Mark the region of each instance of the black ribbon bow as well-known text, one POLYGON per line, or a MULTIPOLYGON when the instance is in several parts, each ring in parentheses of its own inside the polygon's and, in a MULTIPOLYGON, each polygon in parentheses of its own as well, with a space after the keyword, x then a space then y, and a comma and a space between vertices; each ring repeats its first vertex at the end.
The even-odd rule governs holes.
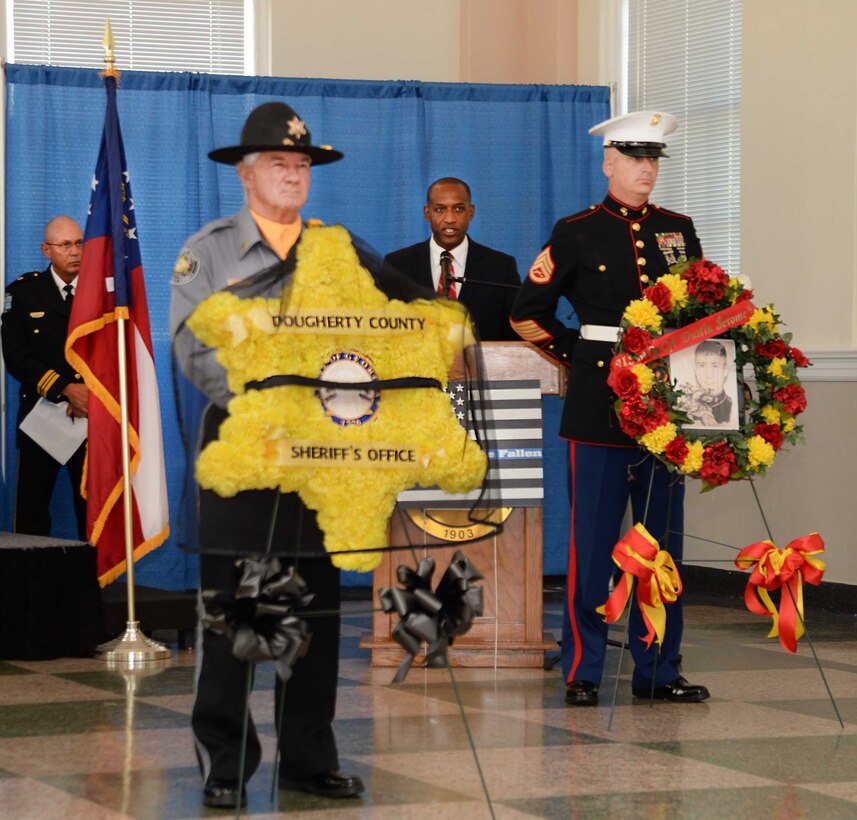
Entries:
POLYGON ((306 655, 311 638, 305 622, 294 615, 294 610, 308 606, 314 595, 308 592, 306 583, 291 565, 283 573, 279 559, 271 556, 261 559, 245 558, 234 562, 242 573, 234 594, 205 589, 202 593, 202 626, 224 636, 232 641, 232 652, 239 660, 253 662, 273 660, 277 674, 285 682, 290 678, 294 662, 306 655))
POLYGON ((457 551, 433 593, 431 583, 435 567, 434 559, 430 557, 423 558, 415 570, 402 565, 397 568, 397 578, 405 588, 383 588, 378 592, 384 613, 397 612, 401 618, 391 635, 407 652, 392 683, 403 682, 423 642, 427 643, 426 666, 431 668, 446 667, 448 663, 447 651, 456 636, 463 635, 469 631, 475 617, 483 613, 483 589, 471 583, 484 578, 461 551, 457 551))

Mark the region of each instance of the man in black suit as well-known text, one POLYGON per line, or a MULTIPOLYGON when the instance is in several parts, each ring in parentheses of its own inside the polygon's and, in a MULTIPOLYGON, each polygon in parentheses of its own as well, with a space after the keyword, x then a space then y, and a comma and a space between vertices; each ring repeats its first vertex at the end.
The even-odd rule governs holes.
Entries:
MULTIPOLYGON (((20 383, 19 425, 41 398, 54 403, 67 402, 66 414, 74 418, 86 418, 89 392, 81 377, 66 361, 64 352, 70 313, 82 256, 83 236, 80 226, 72 218, 60 215, 47 223, 41 250, 51 263, 46 270, 25 273, 7 287, 2 322, 2 347, 8 370, 20 383)), ((61 464, 19 429, 17 433, 18 458, 14 531, 22 533, 49 536, 51 531, 50 501, 61 464)), ((72 486, 79 537, 86 541, 86 504, 80 493, 82 473, 86 448, 84 442, 66 464, 72 486)))
POLYGON ((475 213, 469 186, 458 178, 446 177, 435 181, 428 189, 424 214, 432 229, 432 236, 426 241, 394 251, 386 256, 385 262, 423 286, 444 294, 441 260, 443 255, 449 254, 450 272, 453 278, 447 295, 464 303, 470 312, 480 341, 507 341, 519 339, 511 329, 509 320, 511 309, 520 281, 515 260, 512 256, 472 241, 466 233, 475 213))

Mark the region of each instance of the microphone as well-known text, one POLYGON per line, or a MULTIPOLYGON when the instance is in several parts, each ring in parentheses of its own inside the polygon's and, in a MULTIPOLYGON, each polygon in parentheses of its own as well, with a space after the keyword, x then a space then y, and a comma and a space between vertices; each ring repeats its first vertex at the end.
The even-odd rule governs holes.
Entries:
POLYGON ((441 288, 442 296, 449 297, 451 284, 454 280, 451 270, 451 254, 447 251, 443 251, 440 258, 441 274, 440 284, 441 288))

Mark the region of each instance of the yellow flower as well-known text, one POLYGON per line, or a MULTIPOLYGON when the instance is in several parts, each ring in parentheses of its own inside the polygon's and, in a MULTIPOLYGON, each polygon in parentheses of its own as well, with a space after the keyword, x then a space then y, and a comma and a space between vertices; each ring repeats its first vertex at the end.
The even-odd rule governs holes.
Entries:
POLYGON ((783 358, 777 357, 772 360, 767 369, 767 371, 773 378, 783 378, 783 366, 787 364, 787 360, 783 358))
POLYGON ((766 423, 771 424, 780 424, 781 418, 780 411, 772 405, 765 405, 760 410, 760 414, 766 423))
POLYGON ((663 283, 669 290, 671 294, 673 308, 682 308, 687 304, 688 296, 688 290, 686 281, 676 274, 666 274, 657 280, 659 283, 663 283))
POLYGON ((759 435, 755 435, 748 439, 748 462, 751 468, 756 469, 769 466, 773 461, 775 457, 775 451, 772 445, 766 441, 759 435))
POLYGON ((627 306, 623 315, 623 319, 632 325, 643 327, 649 330, 656 331, 660 331, 662 324, 662 317, 656 306, 652 302, 647 299, 638 299, 633 301, 627 306))
POLYGON ((679 469, 681 473, 689 474, 698 472, 701 468, 704 448, 702 443, 697 440, 692 442, 687 442, 688 450, 688 454, 685 460, 679 469))
POLYGON ((746 324, 757 332, 760 325, 765 324, 773 333, 776 329, 776 323, 771 306, 756 309, 746 324))
MULTIPOLYGON (((445 393, 433 388, 368 391, 343 404, 353 415, 344 414, 346 423, 338 423, 332 407, 322 402, 321 390, 299 385, 281 385, 263 389, 247 389, 246 384, 282 374, 319 378, 323 368, 345 365, 347 375, 374 374, 380 380, 417 376, 432 378, 444 385, 455 354, 472 341, 469 319, 460 303, 447 300, 417 300, 407 304, 387 297, 361 265, 347 230, 337 227, 307 229, 301 238, 294 275, 289 286, 275 298, 242 298, 222 291, 201 302, 188 321, 189 328, 208 346, 216 349, 217 360, 225 367, 233 396, 217 440, 209 443, 197 458, 196 472, 199 485, 226 497, 250 489, 278 489, 281 493, 297 492, 306 506, 317 512, 317 520, 334 566, 368 572, 380 563, 382 553, 364 551, 387 546, 386 530, 398 493, 411 487, 436 485, 448 493, 463 493, 480 486, 486 470, 486 455, 459 424, 445 393)), ((325 389, 330 402, 343 402, 333 389, 325 389)))
POLYGON ((637 364, 630 368, 637 378, 639 387, 640 393, 644 395, 649 393, 654 383, 654 375, 648 366, 643 364, 637 364))
POLYGON ((662 453, 668 444, 676 437, 677 433, 676 426, 671 421, 641 436, 639 442, 651 452, 657 454, 662 453))
POLYGON ((782 420, 781 422, 783 431, 787 433, 792 431, 795 426, 795 420, 794 416, 783 411, 782 416, 782 420))

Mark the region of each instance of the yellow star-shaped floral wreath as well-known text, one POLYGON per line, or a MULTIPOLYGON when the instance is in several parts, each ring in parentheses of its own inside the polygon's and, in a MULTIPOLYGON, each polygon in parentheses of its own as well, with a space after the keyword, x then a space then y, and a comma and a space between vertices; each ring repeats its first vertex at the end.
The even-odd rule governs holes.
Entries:
POLYGON ((197 482, 227 498, 243 490, 279 488, 282 493, 297 492, 307 507, 315 510, 333 563, 340 568, 368 571, 380 564, 381 552, 358 552, 387 545, 386 527, 398 494, 409 487, 437 485, 450 494, 467 492, 481 485, 488 464, 485 454, 460 426, 443 391, 435 388, 386 389, 378 392, 334 391, 295 385, 247 390, 248 383, 285 375, 331 380, 324 372, 333 363, 385 380, 412 377, 434 379, 444 386, 455 355, 473 340, 469 317, 461 304, 446 300, 419 300, 408 303, 387 298, 360 262, 348 232, 340 226, 307 228, 301 236, 293 279, 280 298, 240 298, 231 292, 219 292, 202 301, 187 323, 201 342, 216 349, 217 360, 225 367, 233 397, 217 440, 206 445, 197 462, 197 482), (338 417, 335 392, 343 394, 347 407, 359 406, 360 419, 338 417))

